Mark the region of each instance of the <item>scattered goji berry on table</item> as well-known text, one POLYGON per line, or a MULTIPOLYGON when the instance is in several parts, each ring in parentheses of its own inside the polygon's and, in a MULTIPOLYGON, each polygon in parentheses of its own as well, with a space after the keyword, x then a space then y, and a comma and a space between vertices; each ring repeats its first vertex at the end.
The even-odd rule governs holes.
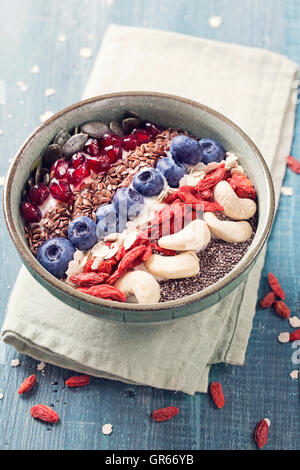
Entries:
POLYGON ((285 293, 282 288, 278 280, 274 274, 270 272, 269 271, 268 277, 268 281, 271 288, 275 294, 277 296, 282 300, 286 299, 285 298, 285 293))
POLYGON ((224 407, 225 403, 225 401, 222 386, 219 382, 212 382, 209 387, 211 396, 216 406, 220 409, 224 407))
POLYGON ((73 376, 66 380, 65 383, 68 387, 80 387, 88 385, 90 382, 90 376, 88 375, 82 375, 78 376, 73 376))
POLYGON ((37 380, 36 381, 36 376, 37 375, 33 374, 32 375, 25 379, 20 386, 18 392, 18 394, 22 394, 27 392, 31 390, 35 384, 37 380))
POLYGON ((174 417, 174 416, 178 414, 179 410, 178 408, 173 406, 168 406, 170 407, 167 407, 159 409, 156 410, 151 413, 152 418, 157 422, 162 422, 167 421, 174 417))
POLYGON ((59 419, 59 415, 51 408, 45 405, 41 404, 37 404, 30 409, 32 418, 36 418, 49 423, 54 423, 58 421, 59 419))
POLYGON ((264 447, 267 444, 268 440, 268 436, 270 424, 270 420, 266 418, 265 418, 258 423, 255 430, 254 438, 257 445, 260 449, 264 447))
POLYGON ((298 174, 300 174, 300 161, 299 161, 293 157, 292 156, 288 156, 287 159, 287 164, 290 169, 294 172, 298 174))
POLYGON ((265 309, 268 308, 269 308, 272 306, 276 299, 275 293, 272 291, 271 290, 260 302, 260 306, 265 309))
POLYGON ((275 301, 274 304, 274 308, 277 314, 282 317, 285 318, 290 318, 290 308, 282 301, 275 301))

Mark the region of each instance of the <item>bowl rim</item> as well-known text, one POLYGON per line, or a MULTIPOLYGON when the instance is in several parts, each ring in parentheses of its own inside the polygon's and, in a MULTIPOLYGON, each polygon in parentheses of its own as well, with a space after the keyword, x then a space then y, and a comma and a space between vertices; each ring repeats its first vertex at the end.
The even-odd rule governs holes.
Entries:
POLYGON ((271 230, 275 211, 275 193, 270 171, 261 153, 253 142, 245 132, 227 117, 215 110, 203 104, 190 99, 166 93, 142 91, 130 91, 128 92, 118 92, 105 94, 82 100, 60 110, 39 126, 23 143, 17 152, 9 168, 5 181, 3 195, 3 207, 4 217, 9 234, 24 264, 28 267, 47 284, 67 295, 89 304, 108 309, 123 310, 134 313, 140 311, 157 312, 187 306, 215 294, 227 286, 245 272, 256 259, 267 239, 271 230), (174 100, 202 110, 224 122, 243 138, 259 160, 266 178, 270 199, 270 205, 268 216, 264 222, 265 226, 260 237, 256 242, 256 246, 251 253, 246 252, 240 262, 225 276, 213 284, 193 294, 177 299, 160 303, 144 305, 129 303, 125 303, 100 299, 82 293, 50 274, 40 265, 29 249, 24 239, 19 236, 12 217, 10 191, 14 177, 15 171, 24 152, 30 145, 32 141, 38 138, 40 131, 69 112, 91 103, 109 99, 127 97, 129 96, 152 97, 174 100))

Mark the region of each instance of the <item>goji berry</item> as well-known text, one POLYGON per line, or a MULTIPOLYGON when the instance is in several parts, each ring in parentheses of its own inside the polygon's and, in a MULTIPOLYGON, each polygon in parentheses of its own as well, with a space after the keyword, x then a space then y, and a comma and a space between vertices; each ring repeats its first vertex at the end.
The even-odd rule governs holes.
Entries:
POLYGON ((227 180, 228 182, 236 193, 238 197, 243 198, 249 198, 253 200, 257 198, 256 192, 254 187, 250 180, 244 175, 237 174, 233 174, 232 177, 227 180))
POLYGON ((290 169, 294 172, 298 174, 300 174, 300 161, 299 161, 293 157, 292 156, 288 156, 287 159, 287 164, 290 169))
POLYGON ((277 314, 282 317, 285 318, 290 318, 290 308, 282 301, 275 301, 274 304, 274 308, 277 314))
POLYGON ((179 410, 178 408, 173 406, 168 406, 170 407, 167 407, 159 409, 156 410, 151 413, 152 418, 157 422, 162 422, 167 421, 174 417, 174 416, 178 414, 179 410))
POLYGON ((88 385, 90 382, 90 376, 88 375, 82 375, 78 376, 73 376, 66 380, 65 383, 68 387, 80 387, 88 385))
POLYGON ((260 302, 260 306, 263 308, 269 308, 272 306, 276 299, 275 293, 272 291, 271 290, 260 302))
POLYGON ((124 294, 118 289, 110 285, 106 284, 102 284, 100 285, 94 286, 87 288, 77 288, 77 290, 83 293, 91 295, 99 298, 112 300, 121 302, 125 302, 126 298, 124 294))
POLYGON ((98 267, 97 272, 100 273, 106 273, 110 276, 112 273, 114 268, 117 264, 119 262, 113 258, 110 259, 102 261, 98 267))
POLYGON ((87 273, 83 273, 71 276, 69 281, 79 287, 88 287, 98 285, 105 282, 109 277, 108 273, 89 272, 87 273))
POLYGON ((92 258, 88 260, 85 265, 83 271, 85 273, 87 273, 95 271, 95 270, 92 269, 92 266, 94 262, 95 258, 92 258))
POLYGON ((51 408, 45 405, 41 404, 37 404, 31 408, 31 415, 33 418, 37 418, 43 421, 50 423, 54 423, 58 421, 59 419, 59 415, 51 408))
POLYGON ((269 420, 265 418, 258 423, 255 430, 254 438, 256 443, 260 449, 264 447, 267 443, 268 441, 268 437, 270 422, 269 420))
POLYGON ((285 298, 285 293, 282 288, 278 280, 274 274, 270 273, 268 275, 268 281, 271 288, 277 297, 278 297, 282 300, 286 299, 285 298))
POLYGON ((18 392, 18 394, 22 394, 27 392, 31 390, 35 384, 36 382, 36 376, 37 375, 33 374, 32 375, 25 379, 20 386, 18 392))
POLYGON ((199 192, 205 191, 205 190, 213 188, 218 183, 224 179, 228 174, 224 163, 219 165, 216 169, 207 174, 204 178, 199 181, 195 187, 195 189, 199 192))
POLYGON ((215 404, 219 409, 224 407, 225 403, 225 401, 222 386, 219 382, 212 382, 210 385, 210 393, 213 400, 215 404))
POLYGON ((167 256, 174 256, 176 255, 176 251, 168 249, 167 249, 160 247, 156 241, 152 241, 151 244, 153 249, 158 252, 166 255, 167 256))
POLYGON ((289 341, 291 342, 295 341, 300 340, 300 329, 295 330, 294 332, 290 333, 289 337, 289 341))

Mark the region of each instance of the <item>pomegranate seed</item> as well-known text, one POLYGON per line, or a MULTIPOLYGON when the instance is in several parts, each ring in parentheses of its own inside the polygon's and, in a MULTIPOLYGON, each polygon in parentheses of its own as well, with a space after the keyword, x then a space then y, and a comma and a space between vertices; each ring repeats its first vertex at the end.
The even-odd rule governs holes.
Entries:
POLYGON ((163 131, 160 129, 152 123, 150 122, 146 122, 144 125, 146 132, 148 132, 148 134, 154 137, 161 133, 163 131))
POLYGON ((20 207, 21 213, 26 223, 30 223, 39 222, 42 218, 42 214, 39 208, 34 204, 30 202, 22 202, 20 207))
POLYGON ((134 130, 132 134, 135 136, 136 140, 138 145, 149 142, 151 139, 151 138, 148 132, 144 130, 134 130))
POLYGON ((54 177, 57 179, 61 179, 65 177, 67 173, 69 167, 67 162, 66 161, 62 159, 58 159, 52 166, 51 169, 51 173, 53 172, 54 177))
POLYGON ((96 172, 94 173, 99 173, 101 168, 101 163, 99 159, 100 158, 94 157, 87 157, 86 162, 87 168, 90 170, 96 172))
POLYGON ((124 136, 123 139, 122 145, 124 150, 127 151, 134 150, 137 146, 137 140, 135 136, 136 135, 131 134, 130 135, 124 136))
POLYGON ((42 205, 43 202, 48 198, 49 194, 49 189, 46 185, 42 183, 38 183, 30 188, 28 195, 29 195, 30 201, 38 206, 42 205))
POLYGON ((113 163, 117 161, 118 159, 122 158, 122 148, 120 147, 112 146, 112 145, 105 148, 104 149, 104 153, 109 159, 111 163, 113 163))
POLYGON ((50 192, 53 197, 54 198, 62 202, 69 202, 71 199, 73 194, 69 184, 65 181, 52 181, 50 184, 49 188, 50 192))
POLYGON ((86 144, 85 147, 86 152, 90 155, 96 156, 101 154, 101 147, 100 142, 96 139, 89 139, 86 144))
POLYGON ((102 155, 104 156, 99 157, 99 160, 101 164, 100 171, 100 172, 104 172, 108 171, 111 165, 111 162, 108 156, 102 155))
POLYGON ((118 147, 122 145, 122 138, 117 135, 113 134, 106 133, 100 140, 100 143, 104 148, 110 146, 118 146, 118 147))
POLYGON ((90 174, 90 170, 85 162, 79 166, 75 169, 72 168, 68 170, 67 177, 67 181, 71 184, 76 185, 80 183, 84 178, 89 176, 90 174))
POLYGON ((75 169, 77 168, 86 161, 86 157, 81 153, 78 153, 73 155, 70 161, 71 168, 75 169))

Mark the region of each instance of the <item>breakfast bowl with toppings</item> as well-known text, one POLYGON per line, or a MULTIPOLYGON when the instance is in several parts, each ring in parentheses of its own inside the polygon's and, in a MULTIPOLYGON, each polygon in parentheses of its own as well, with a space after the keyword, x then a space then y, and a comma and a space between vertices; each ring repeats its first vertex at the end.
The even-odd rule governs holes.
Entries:
POLYGON ((76 103, 53 116, 30 136, 14 158, 7 177, 4 192, 4 213, 9 233, 24 264, 38 282, 66 304, 102 319, 146 324, 171 320, 199 312, 215 304, 239 285, 252 268, 270 232, 274 213, 274 192, 270 173, 261 154, 247 135, 227 118, 204 105, 179 97, 157 93, 129 92, 100 96, 76 103))

